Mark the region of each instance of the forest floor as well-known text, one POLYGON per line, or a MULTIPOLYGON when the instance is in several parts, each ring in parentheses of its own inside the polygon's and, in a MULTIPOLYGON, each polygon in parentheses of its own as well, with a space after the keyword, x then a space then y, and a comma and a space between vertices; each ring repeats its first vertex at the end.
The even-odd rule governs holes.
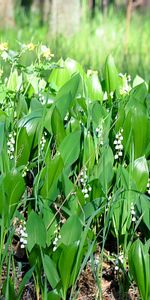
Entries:
MULTIPOLYGON (((80 275, 77 285, 76 291, 78 295, 76 300, 93 300, 97 299, 102 300, 140 300, 140 299, 137 287, 133 284, 129 289, 127 293, 124 292, 118 284, 116 273, 114 270, 114 266, 107 261, 103 262, 102 268, 101 291, 101 295, 98 299, 98 290, 92 269, 90 261, 88 261, 87 265, 80 275)), ((36 294, 33 280, 30 280, 28 284, 25 286, 23 294, 20 300, 37 300, 36 294)), ((17 273, 16 288, 16 292, 21 282, 23 277, 29 268, 28 263, 22 263, 24 266, 22 273, 18 268, 16 263, 15 276, 17 273)), ((5 266, 3 269, 2 279, 3 283, 6 278, 7 267, 5 266)), ((1 294, 1 289, 0 291, 0 300, 6 300, 1 294)), ((13 273, 11 270, 10 275, 13 281, 13 273)), ((19 256, 24 254, 19 251, 19 256)), ((97 252, 96 256, 100 254, 97 252)), ((70 300, 70 298, 68 295, 68 300, 70 300)), ((8 299, 11 300, 17 300, 15 299, 8 299)), ((42 300, 42 298, 38 299, 38 300, 42 300)))

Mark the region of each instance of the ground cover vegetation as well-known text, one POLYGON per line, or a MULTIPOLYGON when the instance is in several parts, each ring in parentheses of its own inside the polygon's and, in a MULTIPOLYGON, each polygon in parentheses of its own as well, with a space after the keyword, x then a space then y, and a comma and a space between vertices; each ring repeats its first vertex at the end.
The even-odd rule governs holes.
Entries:
POLYGON ((149 254, 150 238, 150 180, 149 176, 150 164, 150 103, 149 84, 137 75, 132 81, 128 74, 119 73, 116 67, 112 56, 108 55, 100 78, 96 71, 89 70, 85 72, 81 65, 74 60, 70 59, 55 61, 49 48, 45 45, 21 44, 19 52, 9 49, 7 43, 2 42, 0 46, 1 65, 0 82, 0 239, 0 283, 1 299, 24 299, 24 291, 32 281, 35 296, 27 294, 26 299, 34 299, 55 300, 77 299, 79 291, 78 282, 82 271, 89 263, 96 285, 96 292, 93 299, 103 299, 102 283, 104 262, 111 264, 111 269, 118 285, 120 299, 128 299, 128 292, 134 281, 139 289, 139 299, 150 300, 150 258, 149 254), (27 66, 23 64, 25 55, 35 59, 27 66))

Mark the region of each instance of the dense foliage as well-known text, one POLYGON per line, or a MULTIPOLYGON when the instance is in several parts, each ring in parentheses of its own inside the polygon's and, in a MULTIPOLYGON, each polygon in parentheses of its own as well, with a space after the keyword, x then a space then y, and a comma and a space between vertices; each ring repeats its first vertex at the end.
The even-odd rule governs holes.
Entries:
POLYGON ((150 161, 150 107, 149 88, 147 83, 141 78, 137 76, 131 84, 130 75, 118 73, 113 58, 109 55, 106 61, 102 78, 98 78, 98 73, 90 70, 86 74, 80 64, 69 58, 65 60, 60 59, 57 63, 52 61, 53 56, 48 48, 44 45, 35 46, 33 43, 21 45, 20 52, 9 50, 7 43, 1 43, 0 48, 1 63, 7 71, 8 77, 1 70, 0 91, 0 237, 0 275, 6 264, 6 277, 0 279, 1 293, 7 299, 20 299, 25 285, 33 278, 38 300, 41 294, 43 299, 76 299, 76 285, 80 274, 89 259, 93 263, 99 298, 101 293, 102 262, 106 259, 113 264, 118 280, 126 293, 133 279, 136 281, 142 300, 150 299, 149 267, 150 263, 149 253, 150 237, 150 181, 149 177, 150 161), (20 270, 25 259, 27 266, 26 272, 20 286, 16 288, 15 269, 19 261, 20 270), (23 58, 27 53, 34 56, 34 62, 27 66, 23 65, 23 58), (114 252, 105 252, 105 244, 113 238, 114 252), (100 248, 99 259, 95 269, 95 254, 98 244, 100 248), (17 239, 17 248, 13 245, 17 239), (14 271, 10 277, 11 267, 14 271))

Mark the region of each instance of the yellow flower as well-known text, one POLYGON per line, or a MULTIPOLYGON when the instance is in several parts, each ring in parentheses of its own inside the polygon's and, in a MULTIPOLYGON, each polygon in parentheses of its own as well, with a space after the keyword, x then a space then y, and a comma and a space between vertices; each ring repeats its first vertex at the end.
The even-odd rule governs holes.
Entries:
POLYGON ((53 54, 52 54, 50 50, 47 46, 43 45, 41 47, 41 53, 44 59, 45 57, 48 61, 49 60, 55 55, 53 54))
POLYGON ((8 50, 8 43, 6 42, 2 43, 0 45, 0 51, 4 51, 8 50))
POLYGON ((29 51, 33 51, 35 49, 35 45, 32 43, 27 44, 26 46, 29 51))

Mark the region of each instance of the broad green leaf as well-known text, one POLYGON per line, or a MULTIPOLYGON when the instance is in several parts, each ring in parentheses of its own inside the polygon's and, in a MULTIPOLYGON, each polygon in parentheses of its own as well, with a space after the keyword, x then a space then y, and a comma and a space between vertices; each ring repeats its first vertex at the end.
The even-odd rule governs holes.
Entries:
POLYGON ((134 161, 133 166, 131 171, 131 175, 136 185, 137 190, 141 192, 145 192, 147 185, 148 181, 149 173, 147 162, 144 156, 139 158, 134 161))
POLYGON ((76 241, 80 240, 81 233, 82 231, 82 226, 79 217, 76 215, 72 215, 65 223, 62 227, 60 231, 60 233, 61 237, 60 242, 66 245, 69 245, 76 241))
POLYGON ((144 81, 144 79, 137 75, 136 76, 133 81, 133 87, 137 86, 143 83, 144 81))
MULTIPOLYGON (((103 206, 104 208, 104 199, 100 198, 96 198, 98 199, 94 199, 94 200, 89 202, 84 205, 83 209, 85 217, 86 220, 90 218, 91 216, 98 208, 103 206)), ((100 214, 103 212, 103 208, 102 211, 101 210, 100 214)))
POLYGON ((113 153, 110 147, 104 147, 102 151, 101 156, 100 158, 97 167, 96 165, 94 170, 95 178, 98 178, 100 182, 104 192, 107 193, 107 192, 112 180, 114 172, 113 170, 113 166, 114 160, 113 153))
POLYGON ((52 131, 56 139, 57 145, 59 145, 63 140, 66 134, 65 135, 65 131, 63 121, 60 114, 59 110, 55 107, 52 114, 51 119, 51 123, 52 131))
POLYGON ((98 76, 97 72, 92 72, 88 78, 87 77, 87 81, 86 83, 88 92, 88 96, 92 101, 94 100, 98 100, 103 101, 103 94, 102 89, 98 76))
POLYGON ((28 237, 27 242, 28 242, 27 246, 29 251, 30 252, 35 245, 37 245, 44 248, 46 245, 46 231, 43 220, 42 219, 37 213, 32 210, 29 216, 26 227, 27 227, 27 231, 28 237))
POLYGON ((138 209, 140 216, 142 216, 142 219, 144 223, 147 227, 150 232, 150 202, 149 197, 148 197, 145 195, 140 194, 138 200, 137 202, 136 200, 136 205, 138 209))
POLYGON ((16 111, 18 119, 19 119, 24 116, 27 115, 28 111, 28 108, 26 100, 24 95, 20 94, 18 96, 18 103, 16 109, 16 111))
POLYGON ((13 171, 8 173, 2 177, 1 176, 0 185, 0 200, 1 198, 0 205, 0 215, 4 214, 5 216, 5 220, 6 222, 9 215, 11 218, 17 206, 21 199, 21 197, 25 189, 25 183, 22 177, 18 172, 17 174, 17 170, 15 170, 13 171))
POLYGON ((72 270, 74 263, 76 253, 78 248, 78 244, 76 243, 71 243, 73 244, 63 246, 63 250, 62 250, 58 265, 59 267, 59 271, 62 283, 63 289, 64 300, 65 298, 66 300, 67 291, 70 286, 70 279, 72 270))
POLYGON ((61 300, 61 297, 58 295, 57 290, 53 290, 55 291, 50 291, 47 295, 47 300, 61 300))
POLYGON ((126 150, 128 153, 129 156, 133 147, 134 150, 134 159, 136 159, 142 156, 148 156, 149 152, 146 151, 146 150, 150 144, 149 138, 150 130, 150 121, 147 115, 146 110, 146 105, 145 107, 141 104, 136 103, 133 107, 133 104, 129 109, 125 119, 124 128, 123 126, 124 131, 123 134, 124 138, 123 142, 124 148, 127 148, 126 150), (126 145, 128 145, 128 148, 127 147, 126 145))
POLYGON ((80 131, 76 131, 67 135, 62 142, 59 147, 59 150, 61 155, 64 162, 64 166, 66 167, 71 165, 78 159, 80 152, 80 137, 81 133, 80 131))
POLYGON ((89 171, 91 171, 94 165, 95 159, 95 149, 94 145, 93 138, 89 132, 87 133, 85 133, 83 147, 83 165, 86 165, 89 171))
POLYGON ((19 132, 17 140, 16 161, 17 166, 26 165, 28 162, 30 155, 31 145, 29 144, 29 140, 27 132, 25 127, 22 127, 19 132))
POLYGON ((61 175, 64 165, 63 161, 60 155, 58 155, 54 158, 49 160, 47 163, 46 167, 42 170, 42 174, 41 177, 43 181, 43 185, 41 191, 41 196, 45 199, 50 199, 51 201, 52 192, 53 190, 57 185, 60 174, 61 175))
POLYGON ((45 86, 46 86, 46 82, 42 79, 42 80, 38 77, 36 73, 34 72, 35 73, 27 74, 26 74, 28 85, 29 83, 29 89, 28 93, 30 98, 34 93, 37 94, 38 94, 40 90, 44 90, 45 86))
POLYGON ((131 92, 131 97, 132 101, 136 101, 135 100, 139 103, 143 103, 144 105, 144 101, 148 93, 148 89, 147 85, 143 80, 143 82, 134 87, 131 92))
POLYGON ((81 82, 82 84, 81 76, 78 74, 76 74, 63 86, 62 87, 58 93, 56 97, 56 102, 55 102, 58 109, 62 117, 63 120, 66 114, 69 109, 72 102, 77 96, 81 95, 82 91, 81 88, 81 82))
POLYGON ((7 86, 8 90, 10 90, 16 92, 20 90, 22 86, 22 74, 20 75, 19 76, 17 70, 13 71, 10 75, 10 76, 8 80, 7 86))
MULTIPOLYGON (((34 148, 38 143, 38 138, 36 138, 36 141, 34 140, 35 138, 36 131, 39 126, 40 126, 40 122, 42 121, 43 111, 42 107, 41 109, 38 109, 32 112, 28 115, 22 118, 19 122, 19 127, 25 127, 26 129, 27 134, 29 138, 28 140, 30 147, 34 142, 34 148)), ((37 136, 39 133, 38 131, 37 136)), ((42 124, 41 125, 42 127, 42 124)))
POLYGON ((129 223, 130 225, 130 214, 129 212, 131 208, 131 204, 130 199, 128 196, 128 193, 121 193, 123 194, 118 194, 116 198, 114 203, 113 204, 113 225, 115 230, 115 234, 117 237, 121 235, 125 235, 127 231, 128 225, 129 223))
POLYGON ((92 116, 92 121, 95 127, 99 127, 97 126, 101 125, 102 122, 105 118, 107 114, 106 110, 105 110, 104 106, 103 106, 98 102, 97 101, 93 103, 92 109, 92 113, 90 114, 92 114, 91 118, 92 116))
POLYGON ((62 183, 64 192, 66 197, 69 195, 67 194, 69 194, 75 190, 75 186, 74 185, 71 181, 71 179, 70 181, 66 173, 64 172, 63 171, 62 178, 62 183))
POLYGON ((48 82, 53 85, 56 86, 57 89, 59 89, 71 78, 71 74, 69 72, 65 67, 65 63, 62 58, 58 61, 58 68, 53 69, 49 77, 48 82))
POLYGON ((149 300, 150 294, 150 283, 149 279, 150 273, 150 267, 149 269, 150 263, 150 256, 148 252, 146 251, 145 250, 143 245, 141 241, 140 240, 136 240, 132 245, 130 249, 128 254, 129 264, 129 269, 139 289, 140 294, 142 298, 142 300, 149 300))
POLYGON ((76 73, 78 73, 83 74, 83 70, 79 63, 72 59, 68 58, 64 61, 61 58, 58 62, 58 68, 53 69, 49 77, 48 81, 54 85, 58 89, 60 89, 66 82, 70 80, 72 75, 76 73))
POLYGON ((119 84, 118 75, 118 71, 117 71, 113 57, 110 54, 107 58, 105 65, 104 73, 105 83, 105 87, 108 94, 111 94, 109 93, 113 92, 118 89, 118 82, 119 84))
POLYGON ((60 280, 60 278, 58 274, 56 266, 54 262, 48 255, 44 255, 43 261, 44 271, 49 282, 49 283, 53 289, 56 287, 60 280))
POLYGON ((79 73, 80 75, 84 75, 84 72, 82 66, 76 61, 70 58, 67 58, 65 61, 65 67, 69 72, 71 75, 76 74, 74 73, 79 73))
POLYGON ((54 212, 50 209, 48 204, 46 203, 44 204, 43 213, 43 220, 46 230, 46 243, 48 247, 50 246, 52 238, 54 237, 54 232, 56 228, 57 223, 56 218, 54 212))

